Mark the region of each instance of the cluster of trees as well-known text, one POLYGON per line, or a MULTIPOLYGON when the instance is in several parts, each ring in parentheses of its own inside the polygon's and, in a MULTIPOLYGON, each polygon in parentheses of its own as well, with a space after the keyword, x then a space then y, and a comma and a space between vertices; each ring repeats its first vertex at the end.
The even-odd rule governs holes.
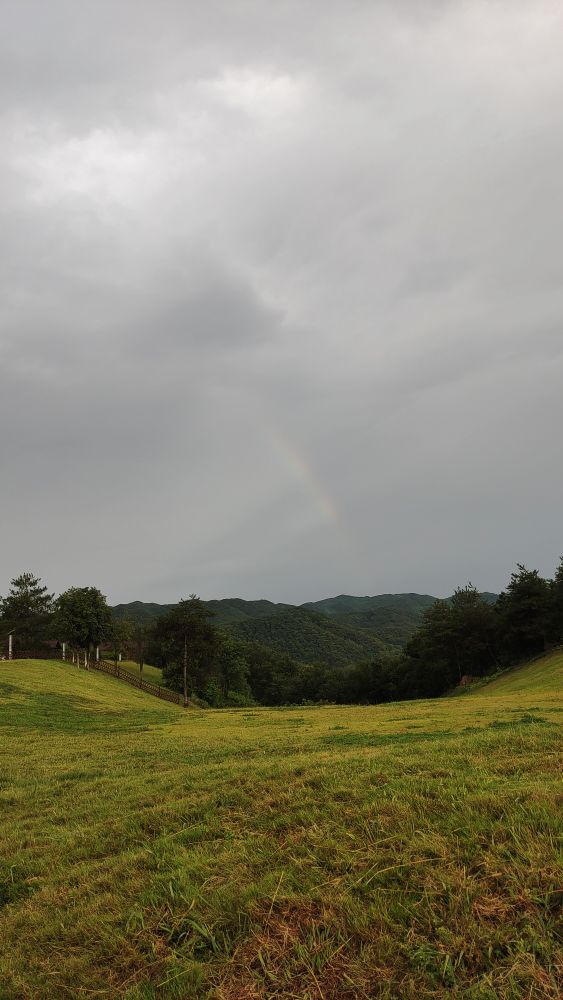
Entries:
POLYGON ((479 677, 530 658, 563 642, 563 558, 552 580, 545 579, 536 571, 519 564, 505 590, 492 605, 481 597, 471 585, 457 590, 449 602, 439 601, 425 612, 421 626, 406 647, 404 670, 413 697, 437 695, 457 684, 465 677, 479 677))
POLYGON ((115 621, 104 595, 95 587, 71 588, 55 598, 34 574, 25 572, 11 581, 9 593, 0 600, 0 640, 11 634, 13 652, 46 653, 55 644, 66 643, 71 650, 81 651, 90 659, 95 648, 104 644, 119 653, 129 643, 136 641, 136 631, 131 623, 115 621))
POLYGON ((213 626, 213 611, 194 594, 169 609, 153 623, 134 623, 126 618, 114 618, 104 596, 95 587, 71 588, 56 599, 33 573, 25 573, 13 580, 8 595, 0 601, 0 638, 12 631, 16 648, 40 651, 46 644, 63 641, 91 657, 96 645, 136 660, 142 668, 144 661, 162 668, 163 682, 183 694, 186 705, 194 697, 214 706, 259 704, 276 705, 310 702, 373 703, 440 695, 467 677, 480 677, 538 654, 551 646, 563 644, 563 558, 552 580, 543 579, 537 571, 518 565, 507 587, 494 603, 471 585, 458 589, 450 600, 437 601, 424 612, 421 625, 403 650, 385 648, 363 660, 343 666, 327 660, 317 663, 302 662, 295 657, 213 626))

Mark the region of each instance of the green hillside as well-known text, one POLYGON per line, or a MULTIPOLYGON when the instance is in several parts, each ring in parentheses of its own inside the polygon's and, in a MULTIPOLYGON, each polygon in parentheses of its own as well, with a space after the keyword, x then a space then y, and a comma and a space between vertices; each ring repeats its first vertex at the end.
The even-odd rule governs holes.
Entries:
MULTIPOLYGON (((287 604, 278 604, 265 600, 248 601, 240 598, 229 598, 227 599, 216 599, 203 602, 214 614, 214 623, 218 625, 228 624, 264 616, 270 616, 279 611, 283 611, 294 606, 287 604)), ((132 620, 142 623, 153 621, 173 608, 175 604, 161 604, 136 601, 126 604, 119 604, 112 608, 114 615, 119 618, 126 616, 132 620)))
POLYGON ((149 603, 138 601, 118 605, 112 608, 113 615, 117 618, 122 618, 126 617, 131 620, 140 624, 147 624, 155 620, 160 616, 171 610, 176 604, 167 604, 149 603))
POLYGON ((214 615, 214 624, 221 625, 274 615, 292 607, 292 605, 280 603, 275 603, 265 600, 249 601, 237 598, 213 600, 204 602, 214 615))
POLYGON ((332 617, 340 623, 355 630, 373 633, 382 643, 399 648, 404 647, 419 626, 423 612, 437 600, 429 595, 410 594, 386 594, 369 597, 358 597, 343 595, 317 602, 309 603, 306 607, 332 617))
POLYGON ((506 671, 499 676, 490 680, 471 694, 474 698, 477 694, 489 697, 523 695, 530 693, 535 693, 540 695, 545 704, 547 699, 557 703, 561 700, 563 691, 563 650, 556 650, 537 659, 531 663, 525 664, 506 671))
POLYGON ((561 994, 557 927, 562 875, 558 853, 563 656, 558 652, 462 697, 376 706, 196 711, 163 703, 107 676, 48 661, 0 662, 0 742, 2 753, 0 848, 0 995, 3 1000, 47 1000, 96 996, 127 1000, 234 1000, 264 997, 403 1000, 556 1000, 561 994))
MULTIPOLYGON (((436 597, 412 593, 384 594, 371 597, 357 597, 346 595, 310 603, 302 606, 330 616, 342 624, 354 629, 371 632, 383 643, 402 649, 411 638, 420 624, 423 613, 436 602, 436 597)), ((481 596, 490 603, 494 603, 497 595, 484 592, 481 596)))
POLYGON ((389 608, 398 609, 413 614, 420 614, 425 608, 430 606, 435 602, 436 598, 429 595, 408 593, 404 594, 384 594, 373 596, 358 597, 349 595, 343 595, 314 602, 308 602, 302 607, 328 615, 337 616, 364 613, 381 608, 389 608))
POLYGON ((255 642, 287 654, 302 662, 313 663, 323 663, 336 666, 367 658, 387 647, 374 636, 357 630, 323 615, 301 608, 293 608, 269 617, 252 619, 229 626, 229 634, 246 641, 255 642))
MULTIPOLYGON (((423 611, 434 602, 435 598, 427 595, 408 594, 390 595, 385 594, 372 597, 356 597, 345 595, 299 606, 262 600, 251 601, 235 598, 207 601, 203 603, 214 613, 214 623, 220 626, 246 622, 291 611, 311 611, 336 620, 348 629, 348 640, 355 630, 371 632, 383 644, 401 647, 408 641, 418 625, 423 611)), ((146 623, 154 620, 174 606, 137 602, 118 605, 112 610, 117 617, 127 616, 135 621, 146 623)), ((364 656, 366 649, 373 650, 374 645, 367 644, 365 636, 355 636, 354 641, 364 656)), ((293 622, 296 629, 298 621, 306 623, 306 633, 309 629, 309 619, 296 617, 293 622)), ((338 663, 343 659, 337 654, 338 663)), ((307 644, 307 634, 303 638, 307 644)), ((255 630, 261 631, 258 625, 255 630)))

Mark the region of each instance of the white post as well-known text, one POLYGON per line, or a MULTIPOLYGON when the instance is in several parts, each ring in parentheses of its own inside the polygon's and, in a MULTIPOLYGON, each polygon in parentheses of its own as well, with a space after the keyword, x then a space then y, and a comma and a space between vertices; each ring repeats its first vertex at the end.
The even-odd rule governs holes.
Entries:
POLYGON ((13 637, 11 632, 8 637, 8 659, 12 661, 13 643, 13 637))
POLYGON ((84 654, 84 665, 85 669, 88 669, 88 662, 87 651, 85 651, 84 654))
POLYGON ((64 662, 66 659, 66 644, 64 641, 62 644, 62 658, 64 662))
POLYGON ((100 657, 100 650, 98 645, 96 648, 96 661, 99 661, 100 657))
POLYGON ((121 663, 122 657, 121 651, 118 656, 119 663, 120 661, 121 663))

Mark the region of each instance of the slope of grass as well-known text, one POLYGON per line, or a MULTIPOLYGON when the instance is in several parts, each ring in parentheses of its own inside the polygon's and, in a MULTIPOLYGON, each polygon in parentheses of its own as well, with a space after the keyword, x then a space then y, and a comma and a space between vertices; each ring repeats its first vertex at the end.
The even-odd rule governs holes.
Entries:
POLYGON ((542 695, 544 699, 550 698, 554 700, 559 700, 563 678, 563 650, 557 650, 547 656, 539 658, 533 662, 508 671, 496 679, 492 680, 483 688, 482 694, 490 696, 518 695, 532 690, 542 695))
MULTIPOLYGON (((144 664, 142 674, 142 676, 145 680, 155 684, 162 685, 162 670, 149 664, 144 664)), ((132 660, 122 660, 120 666, 136 676, 141 676, 140 668, 138 663, 132 660)))
POLYGON ((0 858, 0 996, 5 1000, 103 997, 130 1000, 212 997, 222 1000, 269 997, 506 1000, 558 997, 556 926, 561 878, 555 846, 561 796, 560 765, 561 655, 557 654, 462 698, 363 707, 182 711, 105 676, 50 662, 0 663, 0 858))

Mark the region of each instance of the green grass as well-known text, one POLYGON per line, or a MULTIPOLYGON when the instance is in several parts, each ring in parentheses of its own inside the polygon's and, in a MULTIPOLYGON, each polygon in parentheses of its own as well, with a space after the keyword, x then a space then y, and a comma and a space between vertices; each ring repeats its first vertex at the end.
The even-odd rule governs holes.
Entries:
POLYGON ((0 662, 0 997, 4 1000, 105 997, 129 1000, 299 998, 445 998, 481 1000, 558 997, 556 928, 561 882, 556 840, 561 803, 560 740, 562 654, 555 654, 462 697, 381 706, 187 711, 157 700, 108 676, 52 662, 0 662))
MULTIPOLYGON (((142 674, 143 679, 147 681, 158 685, 162 685, 162 672, 160 668, 152 666, 148 664, 144 664, 142 674)), ((130 660, 125 660, 120 662, 119 666, 138 676, 141 676, 138 662, 130 660)))

